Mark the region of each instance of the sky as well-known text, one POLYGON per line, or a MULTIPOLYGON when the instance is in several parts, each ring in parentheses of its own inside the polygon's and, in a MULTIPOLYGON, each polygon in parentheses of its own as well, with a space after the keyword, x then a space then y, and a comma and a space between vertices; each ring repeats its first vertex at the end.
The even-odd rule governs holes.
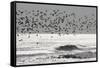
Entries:
POLYGON ((36 33, 35 29, 39 31, 39 33, 63 33, 74 34, 72 33, 81 34, 95 34, 96 32, 96 8, 94 7, 87 7, 73 6, 69 6, 53 5, 37 4, 20 3, 19 3, 17 3, 16 6, 17 10, 19 14, 16 18, 17 18, 18 21, 17 22, 16 28, 17 26, 18 28, 17 33, 21 33, 21 30, 24 29, 24 32, 22 33, 29 33, 26 28, 29 28, 29 26, 25 27, 24 28, 26 20, 28 19, 30 23, 31 26, 32 24, 32 18, 34 18, 34 20, 38 20, 38 22, 36 22, 36 25, 39 27, 37 28, 31 28, 34 30, 29 32, 34 33, 36 33), (52 26, 55 24, 51 24, 50 21, 51 20, 53 23, 55 19, 57 23, 58 21, 59 16, 62 20, 64 18, 64 21, 62 25, 61 21, 62 22, 61 20, 59 25, 58 23, 57 27, 57 30, 54 29, 56 29, 55 27, 53 28, 54 27, 49 27, 47 26, 52 26), (45 19, 50 18, 50 20, 47 20, 47 22, 44 22, 44 20, 41 20, 39 17, 41 16, 40 14, 37 16, 34 15, 39 13, 40 12, 46 13, 46 16, 43 15, 43 18, 45 19), (58 14, 58 16, 56 16, 57 14, 56 14, 53 16, 49 15, 54 13, 55 12, 53 11, 59 11, 57 12, 58 14), (45 28, 46 27, 42 28, 41 25, 38 25, 39 23, 40 22, 44 27, 46 23, 47 27, 45 28), (24 17, 24 19, 22 20, 18 20, 18 19, 22 18, 20 17, 24 17), (20 26, 18 23, 19 22, 23 22, 20 26), (58 28, 60 25, 61 30, 59 31, 59 28, 58 28), (85 24, 81 23, 83 22, 87 22, 85 24), (73 24, 77 25, 78 26, 73 26, 73 24), (66 16, 66 13, 68 17, 63 17, 66 16), (21 14, 20 12, 22 11, 23 13, 21 14), (72 22, 71 26, 70 23, 70 22, 72 22), (67 25, 67 26, 64 25, 68 24, 67 25), (57 32, 58 29, 59 32, 57 32), (27 19, 26 17, 27 15, 27 19), (74 23, 73 21, 74 19, 74 23), (49 30, 47 29, 49 28, 49 30), (59 14, 60 13, 62 14, 59 14))

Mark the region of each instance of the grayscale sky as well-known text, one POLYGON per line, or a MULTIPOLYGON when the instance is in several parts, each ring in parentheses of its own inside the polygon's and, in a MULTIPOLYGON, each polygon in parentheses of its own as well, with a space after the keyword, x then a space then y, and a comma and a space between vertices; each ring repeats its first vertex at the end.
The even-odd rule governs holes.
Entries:
MULTIPOLYGON (((31 14, 27 14, 27 12, 32 12, 34 10, 39 10, 44 12, 45 10, 49 11, 45 13, 48 14, 52 13, 53 10, 59 9, 60 12, 64 12, 64 11, 69 14, 74 13, 75 13, 76 17, 75 18, 76 20, 82 17, 87 16, 90 20, 92 22, 95 20, 96 20, 96 8, 94 7, 87 7, 73 6, 68 6, 54 5, 50 5, 40 4, 36 4, 22 3, 17 3, 16 7, 17 5, 16 9, 17 7, 17 9, 22 11, 26 11, 26 14, 27 16, 31 14)), ((88 26, 91 28, 88 29, 85 28, 87 27, 84 27, 88 25, 87 23, 83 28, 85 29, 83 31, 76 30, 76 33, 87 33, 85 34, 90 33, 95 33, 96 31, 96 24, 92 23, 92 25, 88 26), (89 29, 91 29, 90 31, 89 29), (87 32, 86 30, 87 30, 88 30, 87 32)), ((76 22, 78 26, 78 23, 81 24, 78 22, 76 22)), ((22 15, 25 16, 25 14, 22 15)), ((51 17, 54 18, 56 17, 51 17)), ((81 19, 84 20, 86 19, 81 19)), ((62 15, 64 15, 63 13, 62 15)), ((63 25, 65 25, 64 23, 63 25)), ((70 30, 71 32, 71 29, 70 30)))

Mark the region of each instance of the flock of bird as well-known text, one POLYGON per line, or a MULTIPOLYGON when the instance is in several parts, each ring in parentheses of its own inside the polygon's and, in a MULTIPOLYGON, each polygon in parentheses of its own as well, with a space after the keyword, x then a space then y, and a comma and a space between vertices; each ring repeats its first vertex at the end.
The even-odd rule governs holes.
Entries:
POLYGON ((92 14, 91 17, 86 16, 82 16, 78 17, 76 16, 78 15, 73 12, 71 13, 67 13, 67 11, 62 11, 58 9, 52 10, 48 11, 50 10, 34 10, 30 11, 26 10, 21 10, 17 9, 16 12, 16 31, 19 33, 45 33, 56 34, 54 33, 60 34, 64 34, 62 33, 66 34, 85 33, 95 33, 96 29, 96 20, 94 16, 92 14))

